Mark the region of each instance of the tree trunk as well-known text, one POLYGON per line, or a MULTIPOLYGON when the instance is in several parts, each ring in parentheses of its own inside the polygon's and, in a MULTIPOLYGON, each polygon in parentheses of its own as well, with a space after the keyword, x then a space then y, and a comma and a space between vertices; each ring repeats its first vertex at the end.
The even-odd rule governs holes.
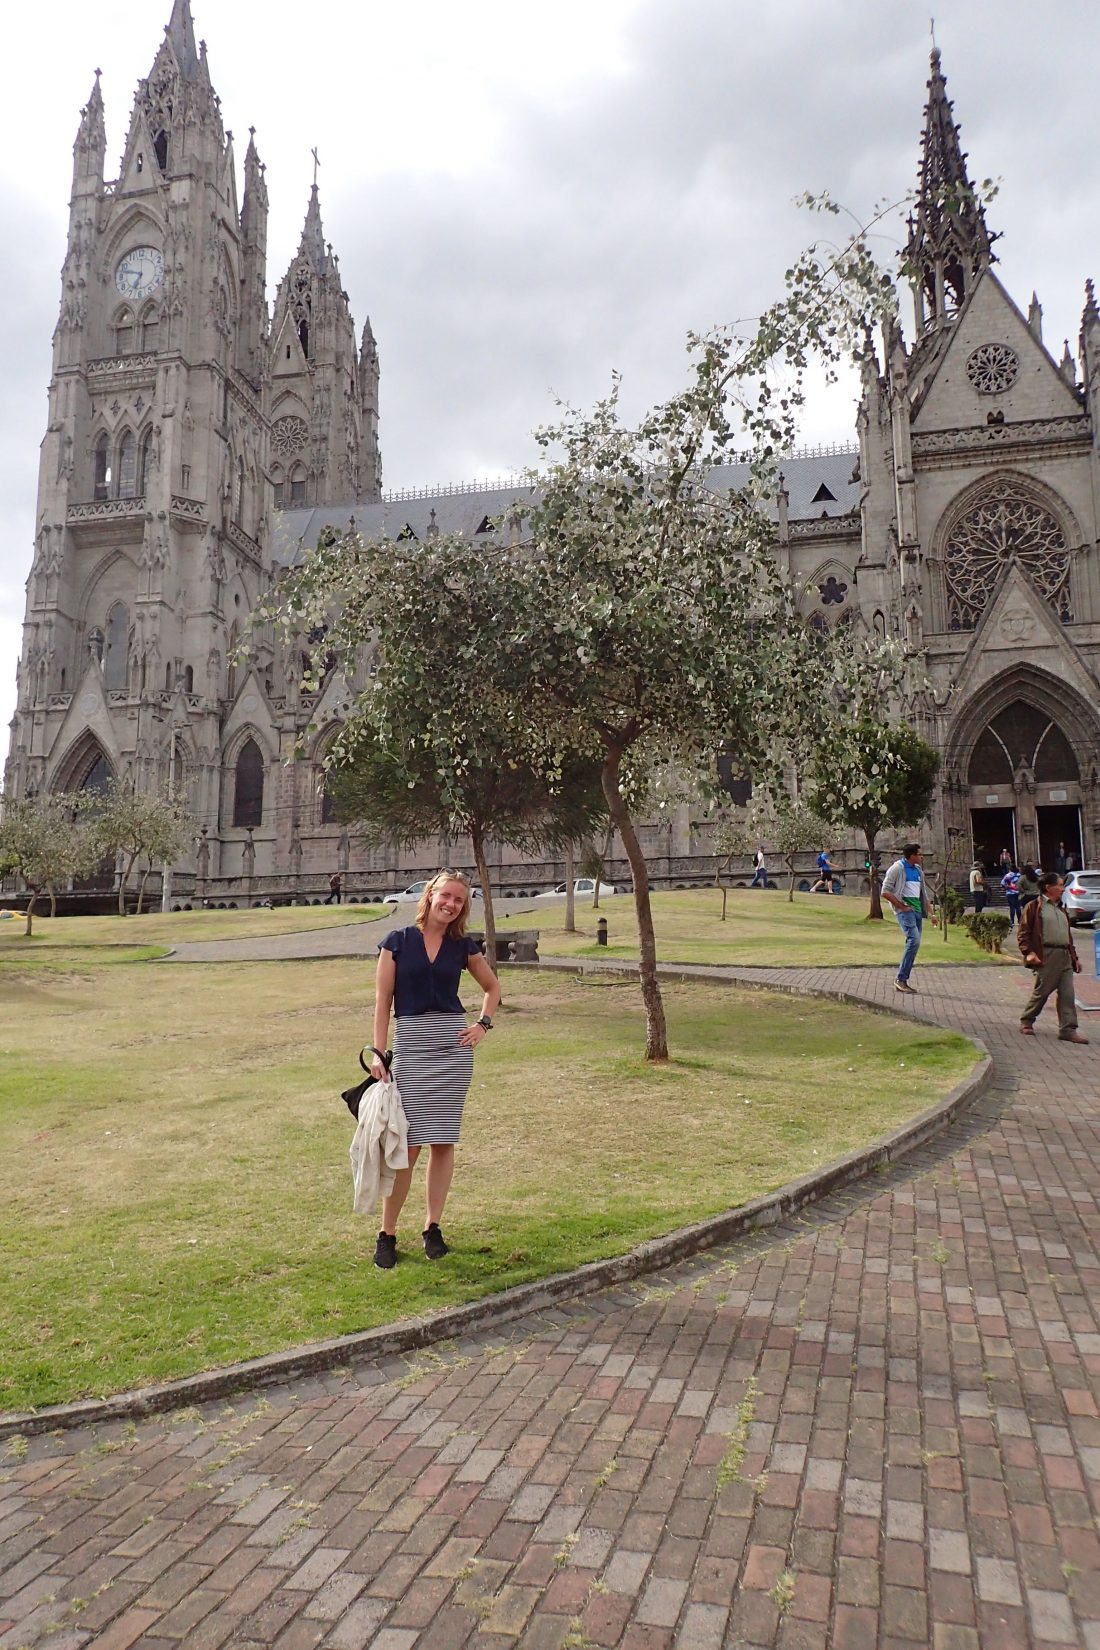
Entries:
POLYGON ((118 896, 118 914, 125 917, 125 890, 138 855, 139 850, 131 854, 120 877, 118 896))
POLYGON ((495 917, 488 865, 486 860, 484 834, 480 826, 475 823, 470 826, 470 837, 483 897, 486 955, 490 966, 496 973, 496 938, 495 917))
POLYGON ((796 875, 794 863, 794 854, 786 857, 785 863, 789 872, 789 878, 788 899, 789 903, 793 903, 793 899, 795 888, 795 881, 796 875))
POLYGON ((39 890, 28 885, 30 895, 26 912, 26 919, 24 937, 33 937, 33 912, 39 890))
POLYGON ((576 933, 575 910, 575 845, 570 841, 565 848, 566 894, 564 930, 568 933, 576 933))
POLYGON ((866 827, 865 834, 869 862, 870 900, 870 907, 867 920, 884 920, 880 891, 880 881, 875 844, 876 840, 876 832, 866 827))
POLYGON ((144 894, 148 878, 151 873, 151 865, 143 872, 139 885, 136 914, 142 915, 144 894))
POLYGON ((56 918, 56 891, 52 882, 46 885, 47 890, 50 902, 50 909, 49 914, 51 919, 56 918))
POLYGON ((612 824, 619 831, 632 871, 640 943, 639 972, 647 1022, 646 1059, 653 1062, 666 1062, 669 1056, 665 1013, 657 975, 656 952, 647 863, 619 785, 620 750, 613 750, 606 755, 601 772, 601 783, 608 803, 612 824))
POLYGON ((722 900, 721 919, 724 922, 727 916, 727 903, 728 889, 724 883, 721 887, 722 900))

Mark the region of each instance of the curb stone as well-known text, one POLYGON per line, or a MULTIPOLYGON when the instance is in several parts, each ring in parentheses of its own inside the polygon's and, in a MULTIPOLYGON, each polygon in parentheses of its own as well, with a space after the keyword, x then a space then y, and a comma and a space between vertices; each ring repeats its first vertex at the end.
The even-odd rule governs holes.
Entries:
MULTIPOLYGON (((504 1324, 565 1299, 576 1299, 632 1280, 753 1232, 774 1226, 811 1203, 904 1158, 936 1137, 988 1088, 994 1063, 980 1039, 968 1037, 979 1057, 973 1071, 942 1100, 888 1134, 757 1199, 640 1245, 627 1252, 437 1313, 280 1352, 154 1386, 22 1412, 0 1414, 0 1440, 163 1413, 285 1381, 326 1372, 350 1362, 375 1361, 504 1324)), ((662 977, 681 982, 723 983, 829 1000, 932 1026, 940 1022, 911 1013, 901 1015, 889 1006, 870 1003, 852 993, 713 975, 703 965, 691 968, 661 966, 662 977)), ((634 973, 637 965, 599 962, 600 971, 634 973)), ((563 959, 556 967, 578 974, 591 971, 563 959)), ((513 965, 517 970, 541 965, 513 965)))

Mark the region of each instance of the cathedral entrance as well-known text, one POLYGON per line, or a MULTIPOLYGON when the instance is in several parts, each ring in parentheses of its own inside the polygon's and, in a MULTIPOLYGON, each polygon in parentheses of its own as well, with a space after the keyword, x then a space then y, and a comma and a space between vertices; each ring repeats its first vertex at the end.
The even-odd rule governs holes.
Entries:
POLYGON ((1061 842, 1081 865, 1082 840, 1080 805, 1082 801, 1080 768, 1074 750, 1058 722, 1044 709, 1020 697, 995 713, 981 730, 971 750, 967 772, 974 855, 991 871, 1005 847, 1012 853, 1016 864, 1030 863, 1052 868, 1061 842))

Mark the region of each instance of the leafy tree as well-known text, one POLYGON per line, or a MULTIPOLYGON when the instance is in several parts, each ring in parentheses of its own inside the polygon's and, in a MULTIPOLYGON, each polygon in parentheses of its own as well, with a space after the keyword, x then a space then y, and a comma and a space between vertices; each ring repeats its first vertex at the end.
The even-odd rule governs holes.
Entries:
POLYGON ((139 791, 127 782, 112 779, 100 797, 93 819, 93 827, 99 850, 98 857, 117 856, 124 861, 119 873, 118 910, 120 915, 125 915, 125 891, 136 862, 143 855, 150 860, 139 885, 137 911, 141 911, 145 885, 153 863, 168 863, 176 858, 198 832, 181 799, 154 791, 139 791))
POLYGON ((88 829, 88 798, 81 794, 42 793, 31 798, 6 800, 0 820, 0 864, 21 876, 29 891, 25 935, 32 936, 34 909, 39 895, 45 891, 50 897, 50 916, 56 915, 56 887, 92 870, 100 857, 93 833, 88 829))
POLYGON ((828 375, 843 357, 863 350, 867 326, 894 313, 893 283, 876 266, 866 234, 858 231, 840 250, 812 248, 788 271, 786 292, 745 340, 726 330, 692 340, 689 386, 630 427, 621 416, 618 385, 589 415, 565 408, 558 425, 538 433, 546 459, 533 501, 522 500, 527 536, 475 544, 459 535, 365 543, 356 534, 323 544, 277 586, 257 614, 292 639, 326 626, 325 647, 350 680, 366 649, 375 644, 375 678, 353 697, 339 743, 350 752, 364 729, 416 779, 418 743, 429 748, 446 804, 457 820, 463 770, 522 761, 553 779, 567 750, 599 762, 602 789, 631 866, 640 937, 640 979, 647 1020, 646 1057, 666 1060, 669 1045, 657 972, 648 869, 634 820, 673 771, 691 786, 712 773, 714 751, 733 747, 746 768, 761 779, 806 760, 807 746, 823 735, 826 707, 855 705, 869 675, 884 685, 890 680, 892 650, 850 637, 848 647, 821 648, 797 617, 797 594, 778 573, 760 501, 775 488, 774 461, 794 435, 810 357, 824 359, 828 375), (746 433, 754 448, 753 484, 735 493, 708 486, 708 470, 731 456, 736 435, 746 433))
POLYGON ((870 885, 869 919, 882 920, 877 838, 884 828, 916 825, 929 812, 940 765, 939 754, 910 727, 903 724, 883 724, 866 716, 846 727, 839 728, 818 755, 811 790, 811 803, 845 827, 862 832, 866 844, 870 885))
POLYGON ((428 837, 469 833, 482 891, 487 950, 491 964, 495 956, 495 918, 486 843, 490 837, 529 852, 559 849, 589 832, 606 811, 594 763, 577 757, 563 764, 552 778, 500 751, 496 762, 470 760, 444 784, 433 749, 412 729, 398 757, 367 737, 360 739, 341 766, 334 767, 329 784, 339 818, 356 827, 365 842, 393 842, 406 848, 428 837))

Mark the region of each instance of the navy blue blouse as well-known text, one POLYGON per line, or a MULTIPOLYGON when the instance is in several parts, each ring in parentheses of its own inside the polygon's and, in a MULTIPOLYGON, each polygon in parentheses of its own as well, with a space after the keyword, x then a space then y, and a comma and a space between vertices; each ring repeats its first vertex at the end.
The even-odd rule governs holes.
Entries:
POLYGON ((394 1012, 397 1017, 413 1016, 429 1012, 464 1014, 458 991, 461 975, 471 956, 483 952, 482 943, 466 936, 460 939, 445 935, 434 963, 429 960, 421 930, 414 925, 390 933, 383 941, 380 948, 391 952, 395 960, 394 1012))

